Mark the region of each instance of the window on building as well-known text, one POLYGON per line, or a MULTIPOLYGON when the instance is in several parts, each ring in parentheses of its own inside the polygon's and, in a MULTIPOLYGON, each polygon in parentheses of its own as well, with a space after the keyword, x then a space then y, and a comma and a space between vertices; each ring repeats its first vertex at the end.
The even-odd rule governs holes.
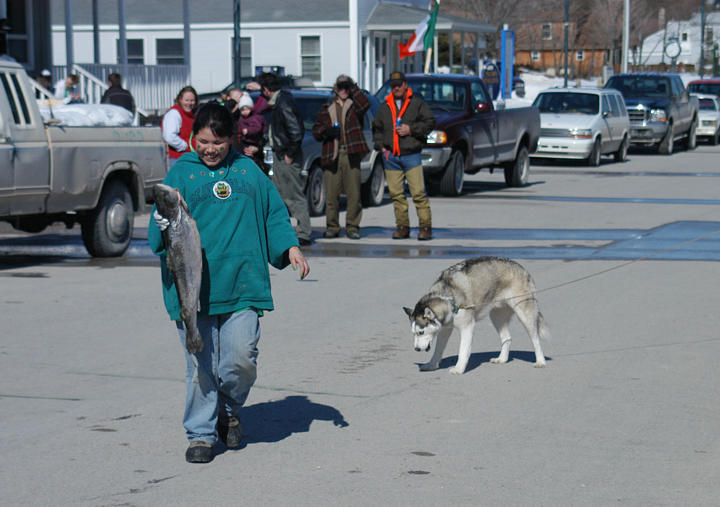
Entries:
POLYGON ((713 38, 714 36, 713 27, 706 27, 705 37, 705 41, 704 41, 707 48, 712 48, 714 43, 713 38))
POLYGON ((583 61, 584 59, 584 51, 582 50, 578 50, 580 51, 576 51, 576 53, 575 57, 576 61, 583 61))
MULTIPOLYGON (((252 39, 249 37, 240 37, 240 67, 241 77, 251 77, 255 75, 252 65, 252 39)), ((235 38, 232 36, 231 41, 232 47, 231 51, 233 55, 232 57, 233 63, 232 72, 234 73, 234 61, 235 56, 234 51, 235 38)))
MULTIPOLYGON (((127 64, 144 64, 144 39, 127 39, 127 64)), ((118 58, 118 63, 120 58, 120 40, 116 39, 116 46, 118 58)))
POLYGON ((31 67, 33 66, 33 55, 32 40, 28 33, 28 28, 30 25, 30 10, 27 9, 28 2, 24 0, 7 0, 7 19, 5 23, 11 27, 11 31, 7 33, 7 53, 20 63, 27 64, 31 67))
POLYGON ((681 40, 683 41, 687 41, 688 40, 688 36, 687 32, 683 32, 681 36, 681 40))
POLYGON ((540 61, 540 52, 538 51, 531 51, 531 60, 534 61, 540 61))
POLYGON ((550 23, 544 23, 546 24, 542 24, 542 39, 545 40, 552 40, 552 24, 550 23))
POLYGON ((303 77, 308 77, 314 81, 321 81, 322 78, 320 40, 320 36, 301 36, 301 68, 303 77))
POLYGON ((184 57, 184 39, 156 39, 156 58, 157 64, 176 64, 180 65, 185 64, 184 57))

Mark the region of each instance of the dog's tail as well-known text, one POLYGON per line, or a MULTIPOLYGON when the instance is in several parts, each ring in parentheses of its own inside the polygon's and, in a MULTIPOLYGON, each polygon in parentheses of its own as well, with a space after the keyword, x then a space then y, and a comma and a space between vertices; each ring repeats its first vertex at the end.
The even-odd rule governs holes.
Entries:
POLYGON ((537 311, 536 326, 540 339, 546 342, 551 342, 551 336, 549 328, 541 312, 537 311))

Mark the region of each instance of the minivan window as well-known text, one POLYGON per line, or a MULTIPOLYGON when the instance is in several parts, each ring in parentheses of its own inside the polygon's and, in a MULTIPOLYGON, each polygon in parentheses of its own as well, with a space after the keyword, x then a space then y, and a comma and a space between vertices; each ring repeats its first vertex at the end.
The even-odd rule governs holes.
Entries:
POLYGON ((612 113, 611 108, 609 101, 609 99, 607 95, 603 95, 602 100, 603 103, 602 108, 602 112, 605 113, 611 114, 612 113))
POLYGON ((548 93, 540 93, 532 105, 537 106, 541 113, 555 113, 568 114, 577 113, 595 115, 599 113, 599 95, 588 93, 576 93, 550 92, 548 93))
POLYGON ((618 117, 622 116, 622 113, 617 99, 619 98, 614 95, 607 95, 608 98, 612 112, 613 117, 618 117))

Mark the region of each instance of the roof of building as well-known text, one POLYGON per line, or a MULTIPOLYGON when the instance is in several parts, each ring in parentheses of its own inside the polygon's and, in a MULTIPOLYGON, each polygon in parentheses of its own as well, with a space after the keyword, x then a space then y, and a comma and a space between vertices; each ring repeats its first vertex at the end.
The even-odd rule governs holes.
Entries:
MULTIPOLYGON (((241 23, 276 22, 349 21, 348 2, 333 0, 304 0, 300 3, 286 0, 243 0, 241 4, 241 23)), ((179 0, 125 0, 125 24, 181 24, 183 20, 183 2, 179 0)), ((190 23, 233 23, 233 0, 203 0, 189 2, 190 23)), ((92 0, 71 0, 73 25, 92 25, 92 0)), ((118 8, 119 0, 97 0, 99 24, 117 24, 119 15, 118 8)), ((61 1, 48 2, 50 6, 51 25, 65 25, 65 2, 61 1)))

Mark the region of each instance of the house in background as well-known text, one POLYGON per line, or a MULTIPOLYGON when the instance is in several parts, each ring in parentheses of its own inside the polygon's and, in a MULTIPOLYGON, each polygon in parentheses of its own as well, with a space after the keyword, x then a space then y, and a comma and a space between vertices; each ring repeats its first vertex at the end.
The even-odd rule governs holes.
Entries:
MULTIPOLYGON (((421 71, 423 63, 421 54, 399 61, 397 43, 406 41, 428 11, 429 0, 378 1, 374 0, 243 0, 241 4, 240 42, 242 75, 253 76, 257 67, 280 66, 288 74, 305 76, 318 86, 330 86, 339 74, 349 74, 367 89, 376 90, 394 69, 421 71)), ((147 66, 168 64, 188 66, 188 80, 200 93, 218 91, 233 80, 233 0, 207 0, 189 2, 189 62, 184 58, 185 28, 183 14, 183 0, 125 0, 125 28, 128 62, 147 66)), ((52 56, 54 65, 63 66, 67 63, 66 10, 65 2, 71 2, 73 61, 79 65, 93 63, 112 65, 118 62, 120 32, 118 0, 55 0, 49 4, 52 29, 52 56), (97 31, 92 18, 92 3, 97 3, 97 31), (94 39, 99 39, 99 59, 94 56, 94 39)), ((436 26, 436 37, 439 32, 483 34, 497 30, 494 26, 440 13, 436 26)))
MULTIPOLYGON (((667 22, 664 28, 650 35, 644 39, 642 45, 634 49, 631 63, 639 68, 648 69, 667 69, 672 65, 672 60, 665 51, 665 47, 678 41, 680 52, 676 59, 676 64, 679 69, 698 71, 699 67, 701 47, 701 22, 700 13, 695 13, 688 21, 678 21, 672 20, 667 22)), ((720 12, 708 12, 705 18, 705 48, 703 57, 705 65, 705 74, 712 74, 714 55, 717 59, 717 46, 720 39, 720 12)), ((668 53, 672 54, 669 48, 668 53)))
MULTIPOLYGON (((522 24, 516 31, 515 57, 517 66, 545 72, 555 75, 564 74, 564 22, 550 21, 522 24)), ((576 23, 570 22, 568 28, 568 75, 574 78, 585 78, 599 75, 609 58, 609 52, 586 38, 579 31, 576 23)))

